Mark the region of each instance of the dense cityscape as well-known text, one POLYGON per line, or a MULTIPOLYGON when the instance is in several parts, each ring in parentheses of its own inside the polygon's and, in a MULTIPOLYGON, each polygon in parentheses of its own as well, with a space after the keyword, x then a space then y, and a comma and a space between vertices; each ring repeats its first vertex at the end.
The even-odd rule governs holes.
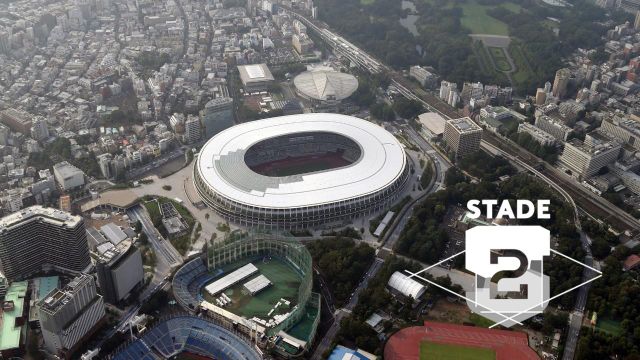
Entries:
POLYGON ((4 359, 333 359, 493 359, 640 359, 640 2, 633 0, 415 0, 135 0, 13 0, 0 3, 0 357, 4 359), (521 264, 487 277, 471 271, 469 259, 473 232, 510 228, 544 235, 549 247, 537 261, 514 254, 518 246, 490 249, 492 265, 513 257, 521 264), (536 291, 521 284, 508 290, 502 285, 519 275, 524 266, 546 282, 542 302, 509 317, 477 301, 480 284, 497 300, 529 299, 536 291))

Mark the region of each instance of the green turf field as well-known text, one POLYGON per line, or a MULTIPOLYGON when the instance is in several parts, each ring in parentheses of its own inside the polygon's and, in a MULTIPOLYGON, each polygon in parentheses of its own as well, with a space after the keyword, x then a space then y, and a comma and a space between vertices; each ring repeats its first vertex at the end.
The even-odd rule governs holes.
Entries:
POLYGON ((602 318, 597 321, 596 329, 607 333, 611 335, 618 336, 622 333, 621 322, 606 318, 602 318))
POLYGON ((507 72, 513 70, 507 59, 504 48, 492 47, 488 47, 489 53, 493 60, 498 71, 507 72))
MULTIPOLYGON (((224 293, 231 298, 232 303, 225 307, 225 309, 242 316, 249 318, 256 316, 266 319, 269 312, 281 298, 291 301, 289 308, 281 304, 271 315, 285 313, 289 311, 297 304, 297 297, 298 291, 301 281, 300 275, 292 268, 279 260, 273 259, 266 262, 260 260, 256 260, 252 262, 259 270, 259 274, 266 276, 273 284, 266 289, 253 296, 247 293, 242 285, 258 275, 257 274, 245 280, 226 290, 224 293)), ((225 269, 228 273, 239 267, 247 263, 245 262, 238 264, 234 264, 231 270, 225 269)), ((215 300, 205 292, 203 294, 206 300, 215 303, 215 300)))
POLYGON ((495 360, 496 356, 495 351, 491 349, 443 344, 434 343, 429 341, 425 341, 420 343, 420 360, 495 360))
POLYGON ((318 315, 318 308, 307 305, 305 313, 302 318, 297 324, 287 331, 287 333, 301 340, 307 341, 311 341, 310 337, 313 324, 315 319, 318 315))

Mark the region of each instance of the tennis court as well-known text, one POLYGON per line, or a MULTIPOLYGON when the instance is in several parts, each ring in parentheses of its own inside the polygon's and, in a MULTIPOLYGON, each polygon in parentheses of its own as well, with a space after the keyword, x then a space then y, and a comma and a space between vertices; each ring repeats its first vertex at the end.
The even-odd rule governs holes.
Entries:
POLYGON ((496 360, 496 354, 494 350, 485 348, 474 347, 458 345, 441 344, 428 341, 424 341, 420 343, 420 360, 496 360))

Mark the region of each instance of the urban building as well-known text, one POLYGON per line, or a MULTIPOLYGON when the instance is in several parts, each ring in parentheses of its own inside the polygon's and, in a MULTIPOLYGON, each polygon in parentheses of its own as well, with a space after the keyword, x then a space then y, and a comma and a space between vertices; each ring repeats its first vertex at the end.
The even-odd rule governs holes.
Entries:
POLYGON ((573 139, 566 143, 562 154, 559 158, 559 163, 572 172, 572 175, 582 180, 585 180, 596 174, 604 167, 615 162, 619 155, 621 147, 618 143, 610 141, 599 134, 595 133, 587 134, 584 143, 578 139, 573 139))
POLYGON ((460 96, 457 88, 457 84, 452 82, 442 81, 439 93, 439 97, 450 105, 456 107, 460 100, 460 96))
POLYGON ((185 131, 184 132, 184 140, 186 144, 193 144, 197 142, 201 139, 202 133, 201 128, 201 124, 200 120, 197 116, 189 115, 186 120, 184 124, 185 131))
POLYGON ((27 334, 28 316, 28 304, 27 300, 28 284, 27 280, 26 281, 14 282, 8 287, 0 313, 0 321, 2 325, 0 333, 0 353, 3 359, 20 358, 24 353, 27 334))
POLYGON ((433 112, 429 112, 418 115, 418 120, 421 125, 421 132, 424 137, 428 139, 433 138, 441 138, 444 132, 445 124, 447 120, 437 113, 433 112))
POLYGON ((519 124, 518 129, 518 133, 526 133, 530 135, 536 142, 543 146, 553 146, 556 142, 556 138, 546 132, 535 126, 527 122, 519 124))
POLYGON ((205 139, 208 139, 220 132, 234 125, 233 100, 228 97, 222 97, 213 99, 206 103, 204 110, 202 112, 202 124, 204 127, 204 131, 205 139))
POLYGON ((446 120, 443 136, 447 147, 454 152, 456 157, 462 157, 475 152, 479 150, 483 129, 479 126, 468 117, 446 120))
POLYGON ((2 271, 9 281, 24 279, 43 270, 56 270, 68 273, 77 273, 83 271, 91 264, 89 254, 84 223, 82 218, 53 208, 45 208, 37 205, 19 211, 0 219, 0 265, 2 271))
POLYGON ((26 135, 30 134, 32 123, 31 115, 23 111, 13 108, 10 108, 0 111, 0 121, 9 127, 12 131, 19 132, 26 135))
POLYGON ((144 281, 144 274, 141 254, 137 247, 134 247, 131 240, 124 240, 114 246, 112 243, 105 243, 97 248, 97 252, 94 256, 98 281, 104 300, 109 303, 115 304, 126 298, 130 293, 144 281))
POLYGON ((31 132, 31 136, 34 140, 41 141, 46 139, 50 136, 47 121, 42 117, 37 117, 33 120, 30 134, 31 132))
POLYGON ((566 68, 558 70, 555 75, 552 91, 553 96, 559 99, 566 97, 571 74, 570 70, 566 68))
POLYGON ((328 70, 316 70, 314 71, 306 71, 296 76, 293 81, 297 92, 300 96, 311 101, 317 107, 337 107, 341 101, 352 95, 358 89, 358 80, 354 75, 328 70))
POLYGON ((535 101, 535 105, 537 106, 541 106, 545 104, 547 96, 547 92, 542 88, 538 88, 536 92, 535 101))
POLYGON ((105 306, 102 296, 98 295, 94 278, 90 275, 82 274, 61 289, 57 289, 48 294, 45 298, 36 304, 38 308, 41 330, 45 347, 49 352, 66 359, 72 358, 75 352, 101 325, 105 316, 105 306))
POLYGON ((551 135, 556 139, 560 141, 566 141, 573 130, 560 121, 549 116, 545 115, 541 115, 536 117, 535 126, 551 135))
POLYGON ((599 130, 610 136, 621 141, 625 144, 630 146, 637 150, 640 150, 640 122, 621 116, 613 116, 604 119, 601 124, 599 130))
POLYGON ((410 67, 409 72, 410 76, 419 82, 423 87, 428 88, 435 88, 437 84, 437 76, 426 69, 420 66, 416 65, 410 67))
POLYGON ((266 91, 273 83, 275 79, 274 78, 266 64, 262 63, 263 64, 241 65, 237 67, 240 75, 240 79, 243 85, 245 92, 253 92, 266 91))
POLYGON ((305 55, 309 53, 313 50, 314 44, 307 34, 304 33, 300 34, 296 34, 292 35, 292 45, 298 54, 305 55))
POLYGON ((75 166, 66 161, 64 161, 54 165, 53 168, 54 176, 57 182, 62 190, 66 191, 78 188, 85 184, 85 176, 84 172, 75 166))

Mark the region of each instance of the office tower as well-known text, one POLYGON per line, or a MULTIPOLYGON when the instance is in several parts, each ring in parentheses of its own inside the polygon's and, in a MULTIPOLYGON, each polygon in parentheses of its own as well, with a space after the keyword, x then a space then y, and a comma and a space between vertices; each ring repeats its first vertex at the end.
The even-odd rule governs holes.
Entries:
POLYGON ((46 139, 49 137, 49 133, 48 126, 46 120, 42 117, 37 117, 32 121, 31 133, 31 137, 35 140, 41 141, 46 139))
POLYGON ((32 124, 31 115, 23 111, 12 108, 8 108, 0 112, 0 121, 6 125, 10 128, 15 132, 19 132, 26 135, 30 134, 32 124))
POLYGON ((482 128, 475 123, 468 117, 463 118, 447 120, 444 131, 444 137, 447 147, 451 149, 455 154, 456 157, 462 157, 472 153, 478 151, 482 135, 482 128))
POLYGON ((143 266, 141 254, 137 247, 133 246, 131 240, 124 240, 114 246, 111 242, 99 245, 95 256, 97 277, 100 288, 106 302, 115 304, 124 299, 135 288, 144 281, 144 276, 143 266))
POLYGON ((98 295, 94 278, 90 275, 82 274, 61 289, 52 290, 44 299, 37 303, 39 317, 44 344, 47 350, 52 353, 65 358, 71 358, 73 354, 82 344, 88 338, 98 329, 105 316, 105 308, 102 296, 98 295))
POLYGON ((83 186, 85 184, 84 175, 83 171, 71 164, 66 161, 54 164, 53 169, 55 178, 62 190, 66 190, 65 191, 83 186))
POLYGON ((222 97, 208 101, 202 113, 202 122, 206 139, 210 138, 221 131, 234 125, 233 106, 233 99, 226 97, 222 97))
POLYGON ((571 74, 569 69, 563 68, 564 69, 559 69, 556 73, 553 85, 552 92, 553 96, 560 99, 564 98, 566 95, 570 77, 571 74))
POLYGON ((44 269, 54 269, 59 271, 76 273, 82 271, 90 265, 90 261, 85 228, 82 217, 73 215, 53 208, 46 208, 36 205, 19 211, 0 219, 0 267, 9 281, 24 279, 44 269))
POLYGON ((598 173, 600 169, 616 161, 622 147, 617 142, 611 141, 596 132, 587 135, 584 142, 577 139, 573 139, 566 143, 562 154, 559 158, 559 162, 571 171, 576 176, 580 179, 584 180, 598 173))
POLYGON ((541 106, 545 104, 546 100, 546 93, 543 88, 538 88, 536 92, 535 102, 536 106, 541 106))
POLYGON ((566 141, 573 130, 560 121, 550 117, 546 115, 541 115, 535 118, 535 126, 546 132, 551 135, 558 140, 562 141, 566 141))
POLYGON ((189 115, 185 124, 185 141, 187 144, 191 144, 195 143, 200 140, 201 136, 201 127, 200 120, 197 116, 189 115))

